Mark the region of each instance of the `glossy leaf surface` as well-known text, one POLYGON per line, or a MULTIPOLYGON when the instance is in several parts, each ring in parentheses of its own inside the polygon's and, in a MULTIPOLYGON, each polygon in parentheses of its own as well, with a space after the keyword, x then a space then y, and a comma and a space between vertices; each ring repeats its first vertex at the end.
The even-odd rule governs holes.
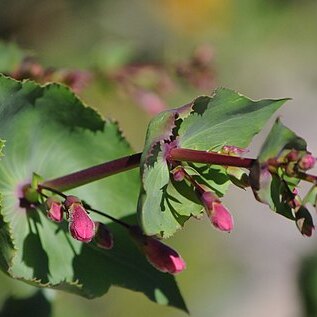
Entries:
MULTIPOLYGON (((202 206, 193 190, 192 186, 185 181, 178 183, 170 181, 170 166, 166 159, 169 147, 176 147, 200 150, 210 150, 217 151, 224 145, 233 145, 239 147, 247 147, 255 134, 257 134, 272 115, 287 99, 253 101, 231 90, 222 88, 215 91, 212 96, 202 96, 195 99, 192 103, 180 108, 165 112, 154 118, 149 125, 141 164, 142 185, 138 207, 139 218, 145 232, 150 235, 158 235, 164 237, 170 236, 180 229, 191 216, 198 216, 202 211, 202 206)), ((188 164, 195 175, 195 179, 221 196, 225 193, 230 183, 229 178, 223 167, 198 164, 188 164)))
MULTIPOLYGON (((21 83, 5 77, 0 77, 0 138, 6 141, 0 165, 1 214, 0 233, 1 268, 12 277, 37 286, 66 290, 90 298, 103 295, 113 284, 143 293, 152 300, 162 304, 171 305, 184 310, 187 309, 173 277, 155 270, 133 244, 124 229, 110 223, 109 226, 114 235, 115 243, 113 250, 101 250, 89 244, 84 244, 71 238, 66 220, 60 224, 50 221, 43 210, 36 208, 26 208, 21 205, 19 199, 22 195, 22 186, 30 182, 34 172, 46 179, 51 179, 107 161, 131 154, 131 149, 120 133, 116 123, 103 120, 97 112, 87 107, 66 87, 56 84, 50 84, 42 87, 30 81, 21 83)), ((135 212, 139 185, 138 170, 121 174, 72 190, 70 193, 79 197, 97 209, 104 210, 116 217, 132 223, 136 223, 135 212)), ((90 214, 94 221, 104 221, 104 218, 90 214)))

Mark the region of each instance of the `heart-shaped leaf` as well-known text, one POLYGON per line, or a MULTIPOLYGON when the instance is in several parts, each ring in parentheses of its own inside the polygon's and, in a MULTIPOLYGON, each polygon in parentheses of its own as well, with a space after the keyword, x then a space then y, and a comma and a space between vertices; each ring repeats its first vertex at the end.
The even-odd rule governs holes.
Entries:
POLYGON ((277 109, 279 109, 288 99, 273 100, 269 99, 254 101, 240 94, 228 89, 222 88, 216 90, 211 97, 205 96, 199 97, 194 101, 193 110, 189 116, 185 118, 179 130, 179 146, 185 148, 201 150, 208 150, 212 148, 216 150, 218 145, 219 149, 223 145, 232 145, 243 148, 248 146, 254 136, 262 129, 264 125, 277 109))
MULTIPOLYGON (((253 136, 257 134, 270 117, 287 99, 254 101, 228 89, 217 89, 213 96, 205 96, 199 97, 190 104, 181 108, 165 112, 154 118, 148 128, 141 164, 142 186, 139 198, 138 209, 139 218, 145 232, 150 235, 159 235, 163 237, 168 237, 175 233, 192 215, 197 216, 201 213, 203 208, 196 196, 192 186, 183 181, 179 183, 170 180, 170 169, 166 157, 170 147, 176 147, 200 150, 218 150, 224 145, 233 145, 239 147, 245 147, 249 145, 253 136)), ((230 184, 229 177, 223 167, 183 163, 185 167, 189 165, 194 170, 195 177, 199 182, 213 190, 220 196, 224 194, 230 184)))
POLYGON ((295 220, 291 207, 288 202, 288 198, 292 197, 292 191, 299 182, 300 180, 294 177, 290 177, 285 174, 281 175, 278 173, 272 175, 268 170, 267 161, 278 157, 283 151, 287 150, 306 151, 306 142, 292 131, 281 123, 279 119, 277 119, 265 141, 258 156, 258 160, 259 164, 254 166, 250 174, 250 178, 253 191, 257 200, 266 204, 274 211, 286 217, 295 220))
MULTIPOLYGON (((173 277, 159 272, 150 265, 130 240, 127 232, 117 225, 109 224, 114 236, 114 248, 110 250, 102 250, 88 244, 84 244, 71 238, 66 221, 59 224, 51 222, 41 209, 32 207, 25 208, 19 199, 22 195, 22 186, 31 181, 32 174, 36 173, 45 179, 51 179, 107 161, 131 154, 131 149, 120 133, 116 123, 104 121, 96 111, 87 107, 66 87, 56 84, 50 84, 42 87, 29 81, 23 83, 0 76, 0 138, 6 141, 0 166, 1 217, 0 222, 1 251, 0 262, 1 268, 12 277, 37 286, 66 290, 89 298, 104 295, 112 284, 142 292, 152 300, 162 304, 172 305, 184 310, 187 309, 173 277)), ((97 209, 104 210, 119 219, 124 219, 128 222, 135 223, 135 210, 139 185, 138 171, 130 171, 120 175, 116 175, 100 181, 72 190, 71 194, 76 195, 97 209)), ((94 221, 105 221, 101 216, 90 214, 94 221)))

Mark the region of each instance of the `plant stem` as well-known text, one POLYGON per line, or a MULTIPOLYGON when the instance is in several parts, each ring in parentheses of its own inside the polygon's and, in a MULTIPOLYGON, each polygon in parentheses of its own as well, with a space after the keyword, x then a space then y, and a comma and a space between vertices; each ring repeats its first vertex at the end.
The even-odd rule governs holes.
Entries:
POLYGON ((297 172, 295 176, 296 177, 300 179, 314 184, 317 185, 317 176, 311 174, 307 174, 302 172, 297 172))
POLYGON ((41 187, 48 187, 62 192, 70 189, 75 188, 112 175, 135 168, 139 166, 141 157, 141 153, 137 153, 129 156, 124 157, 98 165, 76 172, 57 178, 45 181, 38 186, 41 187))
POLYGON ((246 158, 241 158, 241 157, 225 155, 214 152, 201 151, 188 149, 178 148, 174 148, 169 151, 168 159, 172 161, 184 161, 198 163, 214 164, 218 165, 239 167, 244 168, 251 168, 256 161, 256 159, 246 158))
POLYGON ((47 190, 51 192, 60 196, 65 199, 67 198, 67 195, 64 194, 58 190, 44 185, 38 185, 38 192, 43 196, 47 198, 49 197, 41 192, 43 191, 41 190, 47 190))
MULTIPOLYGON (((79 171, 57 178, 45 181, 38 186, 40 186, 55 189, 61 192, 87 184, 121 172, 135 168, 139 166, 142 153, 139 153, 124 157, 98 165, 79 171)), ((226 166, 232 166, 244 168, 251 168, 256 159, 238 157, 220 154, 215 152, 211 152, 177 148, 175 148, 170 150, 168 157, 169 161, 186 161, 196 163, 216 164, 226 166)))
POLYGON ((132 228, 131 227, 131 225, 116 218, 115 218, 108 214, 104 212, 97 210, 86 205, 83 206, 88 210, 96 213, 105 217, 122 226, 128 229, 132 228))
POLYGON ((202 187, 201 184, 198 183, 192 176, 187 173, 185 169, 184 168, 185 177, 193 186, 197 194, 199 194, 200 197, 205 191, 202 187))

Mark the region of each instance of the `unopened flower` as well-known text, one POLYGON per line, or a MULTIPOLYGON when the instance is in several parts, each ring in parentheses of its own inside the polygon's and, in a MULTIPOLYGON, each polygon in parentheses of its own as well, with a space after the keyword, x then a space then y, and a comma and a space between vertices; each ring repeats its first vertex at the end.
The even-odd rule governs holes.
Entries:
POLYGON ((298 159, 300 155, 299 151, 292 149, 294 150, 292 150, 289 152, 288 153, 286 157, 286 158, 289 162, 293 162, 298 161, 298 159))
POLYGON ((140 228, 136 226, 131 228, 130 231, 131 235, 134 239, 137 244, 145 255, 148 261, 157 269, 163 272, 167 272, 171 274, 176 274, 181 272, 186 268, 186 264, 182 258, 175 250, 161 242, 161 241, 155 238, 142 234, 140 228))
POLYGON ((84 242, 90 242, 95 234, 95 225, 89 216, 87 212, 78 198, 74 196, 68 196, 65 201, 65 205, 68 210, 69 224, 69 229, 72 236, 74 239, 84 242))
POLYGON ((171 171, 173 178, 176 182, 180 182, 184 180, 185 176, 185 172, 183 167, 182 166, 178 166, 171 171))
POLYGON ((113 236, 111 232, 108 227, 104 224, 99 222, 95 222, 95 235, 94 239, 98 247, 105 249, 111 249, 113 246, 113 236))
POLYGON ((61 222, 63 219, 63 208, 62 204, 57 198, 53 197, 49 197, 46 201, 46 204, 48 208, 47 216, 52 220, 56 222, 61 222))
POLYGON ((302 170, 306 170, 310 169, 314 167, 316 161, 315 157, 314 157, 310 154, 306 154, 299 160, 298 165, 302 170))
POLYGON ((69 209, 73 203, 80 203, 81 205, 81 200, 76 196, 72 195, 68 195, 65 200, 64 203, 65 208, 69 209))
POLYGON ((232 231, 233 227, 233 218, 225 206, 224 206, 216 195, 209 191, 205 191, 201 196, 201 200, 205 208, 207 214, 210 220, 215 227, 222 231, 226 231, 228 232, 232 231))

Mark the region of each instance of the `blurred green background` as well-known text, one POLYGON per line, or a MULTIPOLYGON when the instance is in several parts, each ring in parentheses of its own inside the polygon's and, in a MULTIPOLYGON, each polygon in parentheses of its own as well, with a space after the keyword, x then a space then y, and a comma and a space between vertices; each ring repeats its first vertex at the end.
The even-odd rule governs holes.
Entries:
MULTIPOLYGON (((163 65, 175 77, 175 65, 189 60, 197 47, 208 47, 213 81, 197 88, 178 78, 171 92, 161 98, 170 107, 176 107, 188 102, 199 94, 209 94, 217 85, 234 89, 252 98, 272 98, 289 97, 293 98, 280 112, 283 122, 307 140, 311 151, 317 148, 316 130, 317 100, 317 2, 313 0, 242 0, 238 1, 228 0, 115 0, 68 0, 43 1, 37 0, 0 0, 0 40, 15 43, 30 54, 35 55, 42 67, 50 67, 89 70, 97 75, 80 94, 86 103, 96 108, 104 115, 118 121, 126 137, 137 151, 141 151, 146 127, 152 115, 137 104, 137 100, 119 88, 108 77, 127 63, 163 65)), ((235 230, 228 235, 214 230, 206 219, 199 221, 193 220, 169 242, 180 252, 187 262, 187 270, 176 277, 192 316, 215 316, 228 317, 263 316, 280 317, 317 316, 314 299, 317 293, 317 275, 314 269, 316 260, 312 255, 316 249, 316 237, 309 239, 301 237, 292 223, 256 203, 251 193, 232 189, 225 201, 235 217, 235 230), (311 294, 311 300, 302 301, 302 293, 311 294), (304 302, 310 306, 311 312, 305 312, 304 302)), ((151 303, 143 295, 113 287, 108 294, 96 300, 88 300, 61 292, 45 291, 46 297, 53 302, 52 316, 98 317, 103 316, 186 316, 183 312, 151 303)), ((20 282, 11 280, 1 273, 0 278, 0 299, 2 304, 9 295, 22 297, 32 292, 32 288, 20 282)), ((251 155, 255 155, 265 135, 265 131, 255 141, 250 150, 251 155)), ((19 59, 13 47, 12 62, 19 59)), ((0 66, 4 64, 0 53, 0 66)))

